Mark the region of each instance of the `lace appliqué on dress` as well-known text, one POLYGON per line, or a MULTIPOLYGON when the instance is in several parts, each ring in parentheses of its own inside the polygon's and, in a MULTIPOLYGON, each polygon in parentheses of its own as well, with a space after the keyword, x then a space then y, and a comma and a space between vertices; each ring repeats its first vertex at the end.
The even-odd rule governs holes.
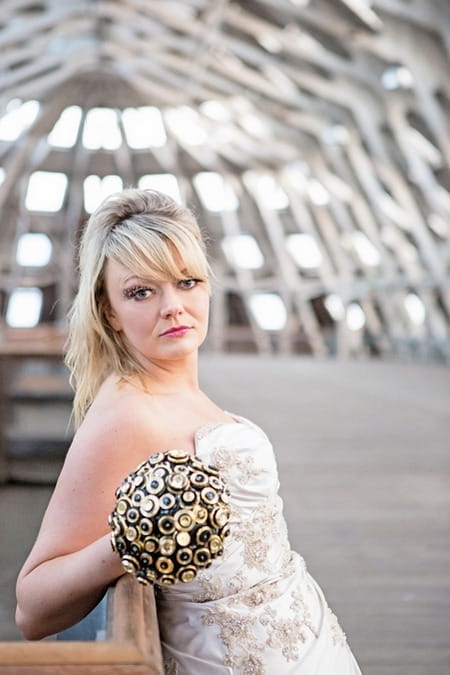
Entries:
POLYGON ((226 447, 215 447, 211 456, 213 465, 221 472, 226 475, 230 473, 233 468, 237 469, 239 476, 239 482, 246 485, 251 479, 262 473, 262 469, 256 466, 253 455, 249 452, 242 455, 226 447))
POLYGON ((256 608, 278 597, 279 597, 279 584, 276 582, 272 583, 265 583, 257 585, 245 592, 239 594, 239 596, 230 599, 230 605, 236 604, 234 605, 243 604, 251 608, 256 608))
POLYGON ((242 571, 238 572, 230 578, 213 574, 207 572, 201 571, 196 578, 201 587, 193 597, 194 601, 201 603, 217 600, 225 597, 234 595, 240 592, 245 585, 246 579, 242 571))
POLYGON ((291 593, 292 601, 290 605, 290 613, 286 616, 279 616, 276 610, 270 605, 265 609, 259 620, 261 624, 265 626, 268 634, 267 645, 275 649, 280 649, 283 656, 288 662, 297 660, 299 656, 298 648, 300 643, 305 643, 310 635, 317 637, 317 632, 312 624, 309 609, 299 588, 291 593))
POLYGON ((328 617, 330 625, 330 629, 333 643, 334 646, 345 647, 347 643, 346 635, 339 624, 337 618, 333 612, 328 607, 328 617))
POLYGON ((233 538, 243 543, 243 548, 242 555, 244 564, 248 567, 260 570, 268 573, 273 572, 273 565, 269 558, 268 554, 273 544, 273 541, 277 539, 283 526, 283 521, 280 517, 281 513, 280 511, 279 498, 276 502, 272 501, 265 504, 249 518, 243 521, 240 527, 233 530, 233 538))
POLYGON ((266 675, 263 660, 258 656, 258 652, 262 654, 264 650, 264 644, 257 639, 254 628, 257 622, 257 615, 247 614, 243 615, 237 611, 233 611, 227 606, 218 606, 210 611, 202 617, 203 624, 209 626, 218 625, 220 629, 219 636, 226 649, 224 664, 232 668, 237 668, 242 675, 266 675))
POLYGON ((299 646, 305 643, 311 635, 317 638, 317 632, 312 624, 308 607, 299 588, 292 592, 288 613, 280 617, 272 602, 280 596, 279 582, 262 584, 228 599, 226 603, 208 611, 202 618, 203 624, 209 626, 218 625, 220 629, 219 636, 226 648, 225 665, 235 668, 242 675, 273 675, 266 672, 264 665, 264 653, 267 647, 280 651, 286 662, 292 662, 299 658, 299 646), (242 606, 253 608, 254 612, 250 614, 238 611, 242 606), (262 612, 257 610, 262 607, 262 612))

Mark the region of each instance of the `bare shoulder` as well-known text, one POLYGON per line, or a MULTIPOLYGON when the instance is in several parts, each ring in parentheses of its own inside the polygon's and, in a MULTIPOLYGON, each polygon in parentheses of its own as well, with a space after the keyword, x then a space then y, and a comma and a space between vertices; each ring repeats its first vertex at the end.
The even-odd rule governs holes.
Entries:
POLYGON ((158 429, 156 415, 152 414, 151 403, 144 392, 111 376, 105 381, 74 438, 69 452, 68 459, 73 455, 78 457, 82 461, 86 459, 93 462, 107 463, 112 470, 118 464, 119 471, 130 466, 141 461, 142 455, 152 454, 153 439, 158 429))

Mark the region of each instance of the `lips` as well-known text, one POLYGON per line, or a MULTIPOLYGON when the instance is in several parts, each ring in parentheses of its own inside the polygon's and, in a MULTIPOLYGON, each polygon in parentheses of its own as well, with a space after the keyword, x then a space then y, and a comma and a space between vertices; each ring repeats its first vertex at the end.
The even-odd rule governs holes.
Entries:
POLYGON ((189 331, 191 327, 182 325, 183 326, 175 326, 170 328, 161 334, 161 337, 180 337, 184 335, 189 331))

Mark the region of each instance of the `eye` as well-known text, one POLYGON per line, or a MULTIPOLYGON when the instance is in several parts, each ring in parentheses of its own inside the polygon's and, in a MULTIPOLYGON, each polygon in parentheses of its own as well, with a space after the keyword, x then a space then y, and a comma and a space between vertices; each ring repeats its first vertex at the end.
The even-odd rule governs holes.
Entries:
POLYGON ((193 288, 199 283, 202 281, 198 279, 194 279, 190 278, 192 279, 186 279, 179 281, 178 285, 183 289, 184 289, 188 290, 193 288))
POLYGON ((152 288, 148 287, 132 287, 124 290, 124 294, 127 298, 134 299, 138 301, 143 300, 151 296, 154 292, 152 288))

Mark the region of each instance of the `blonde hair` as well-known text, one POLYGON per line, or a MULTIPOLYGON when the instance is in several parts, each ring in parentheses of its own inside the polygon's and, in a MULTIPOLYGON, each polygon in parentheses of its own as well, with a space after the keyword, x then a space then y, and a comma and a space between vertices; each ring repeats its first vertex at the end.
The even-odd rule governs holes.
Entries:
POLYGON ((187 275, 208 281, 210 274, 203 238, 197 222, 192 213, 169 197, 156 191, 130 188, 109 197, 91 214, 83 233, 80 246, 79 264, 80 278, 78 291, 69 313, 69 335, 67 343, 66 362, 71 372, 71 382, 75 392, 73 410, 76 425, 80 424, 106 376, 113 372, 127 380, 134 374, 143 374, 143 367, 128 351, 120 333, 113 330, 107 318, 109 303, 106 293, 104 273, 107 260, 116 260, 139 276, 155 280, 178 279, 187 275), (183 267, 180 271, 180 259, 183 267))

